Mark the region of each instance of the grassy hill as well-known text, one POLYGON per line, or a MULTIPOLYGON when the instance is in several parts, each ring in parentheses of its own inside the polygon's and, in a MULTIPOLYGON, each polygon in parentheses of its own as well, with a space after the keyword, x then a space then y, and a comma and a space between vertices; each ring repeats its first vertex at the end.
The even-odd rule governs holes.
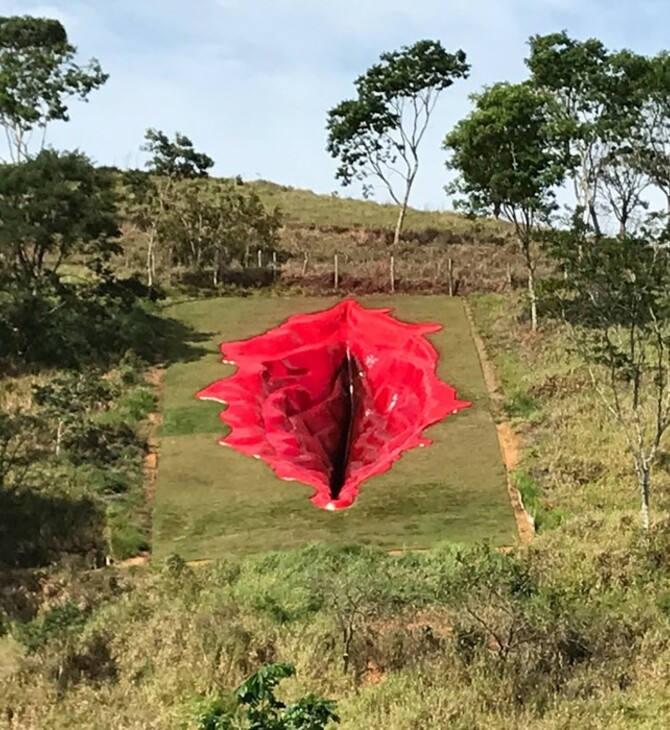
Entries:
MULTIPOLYGON (((336 195, 317 194, 309 190, 299 189, 263 180, 257 180, 244 183, 256 192, 268 207, 279 206, 284 213, 286 225, 295 228, 328 228, 338 227, 347 229, 360 228, 394 230, 398 213, 398 206, 336 195)), ((420 210, 409 207, 405 221, 405 231, 420 232, 432 229, 439 233, 450 233, 456 236, 489 238, 503 236, 509 231, 509 226, 503 222, 492 220, 471 220, 458 213, 420 210)))
MULTIPOLYGON (((0 491, 0 597, 0 730, 95 728, 101 730, 202 730, 201 707, 209 702, 229 703, 232 690, 246 677, 271 661, 294 662, 298 676, 280 687, 286 702, 312 691, 337 700, 343 728, 402 730, 564 730, 574 728, 655 730, 670 725, 670 525, 670 469, 666 452, 660 455, 653 495, 654 525, 648 536, 639 534, 636 490, 622 432, 605 415, 561 327, 545 319, 534 334, 524 319, 525 304, 513 287, 523 271, 505 225, 491 221, 471 221, 450 213, 410 212, 406 237, 394 251, 388 244, 395 208, 250 181, 267 204, 279 204, 286 214, 281 247, 290 257, 282 269, 287 281, 248 297, 206 298, 161 308, 148 302, 112 322, 119 331, 136 333, 124 358, 105 362, 89 383, 102 393, 80 418, 87 428, 66 430, 62 454, 55 453, 58 419, 41 415, 31 395, 32 385, 54 384, 58 371, 17 362, 15 374, 0 374, 0 408, 10 415, 19 407, 35 414, 34 445, 17 464, 35 481, 0 491), (279 538, 271 543, 240 539, 243 550, 200 551, 198 543, 243 525, 239 504, 202 502, 193 529, 170 535, 163 516, 163 542, 148 563, 120 561, 147 547, 162 518, 155 496, 156 453, 148 449, 157 430, 157 403, 162 401, 163 437, 175 446, 158 457, 172 463, 173 523, 193 521, 198 488, 230 479, 233 461, 206 462, 209 452, 179 445, 196 435, 212 442, 219 431, 215 407, 208 421, 191 399, 193 390, 222 371, 213 348, 232 331, 229 319, 244 324, 259 309, 271 318, 286 315, 301 301, 291 295, 313 282, 332 289, 332 258, 339 254, 343 278, 339 295, 371 281, 387 288, 390 253, 394 253, 400 285, 444 291, 449 258, 501 383, 489 409, 473 356, 450 362, 458 342, 458 299, 417 297, 417 307, 439 307, 449 322, 440 345, 445 365, 480 404, 491 438, 486 449, 464 432, 476 410, 448 424, 436 448, 440 484, 453 484, 459 459, 468 464, 463 493, 462 530, 473 544, 453 544, 445 511, 403 504, 394 517, 396 533, 429 524, 434 534, 421 551, 392 551, 379 522, 371 545, 362 544, 361 531, 342 532, 332 544, 294 544, 321 536, 295 522, 293 541, 273 504, 247 513, 279 538), (502 551, 480 541, 482 522, 503 523, 486 489, 496 451, 492 420, 508 429, 522 453, 512 476, 538 529, 532 542, 502 551), (168 371, 162 391, 136 354, 149 348, 168 371), (188 566, 183 558, 211 554, 215 561, 188 566), (444 529, 445 544, 432 546, 444 529), (109 566, 99 556, 120 560, 109 566)), ((88 320, 102 327, 104 310, 85 314, 69 325, 76 334, 88 320)), ((414 468, 408 454, 406 484, 417 484, 426 461, 414 468)), ((244 471, 239 493, 253 490, 255 477, 244 471)), ((78 402, 81 384, 75 379, 68 402, 78 402)))

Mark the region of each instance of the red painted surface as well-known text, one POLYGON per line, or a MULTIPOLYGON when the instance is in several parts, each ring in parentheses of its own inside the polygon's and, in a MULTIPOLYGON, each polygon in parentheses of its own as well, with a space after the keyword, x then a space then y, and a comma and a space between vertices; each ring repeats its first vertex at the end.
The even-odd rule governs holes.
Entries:
POLYGON ((442 329, 438 324, 408 324, 391 317, 388 309, 366 309, 353 300, 346 300, 325 311, 292 316, 281 325, 249 340, 222 343, 223 360, 239 366, 235 375, 216 382, 198 393, 197 398, 221 401, 229 406, 220 416, 231 428, 230 434, 218 442, 266 461, 280 478, 305 483, 316 489, 311 501, 317 506, 331 510, 349 507, 357 497, 362 482, 385 471, 407 450, 432 443, 421 435, 427 427, 472 404, 457 399, 454 390, 435 375, 438 353, 424 335, 442 329))

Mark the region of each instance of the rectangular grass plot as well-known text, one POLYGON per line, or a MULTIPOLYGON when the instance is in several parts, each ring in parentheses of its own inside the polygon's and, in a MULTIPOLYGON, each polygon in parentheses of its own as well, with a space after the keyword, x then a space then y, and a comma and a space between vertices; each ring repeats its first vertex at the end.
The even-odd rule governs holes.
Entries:
POLYGON ((225 299, 194 302, 173 307, 169 313, 194 329, 194 346, 202 352, 170 367, 166 375, 154 525, 154 554, 159 558, 175 551, 186 558, 208 558, 288 547, 315 540, 342 543, 360 542, 390 549, 426 548, 443 541, 469 542, 488 539, 497 544, 511 544, 515 539, 515 528, 495 428, 488 409, 488 398, 474 344, 461 301, 442 297, 367 297, 359 300, 366 308, 391 308, 391 315, 406 323, 438 323, 443 329, 426 335, 438 353, 437 376, 454 388, 459 397, 473 406, 430 427, 425 433, 432 445, 404 452, 389 470, 365 480, 353 505, 343 511, 323 512, 309 501, 315 487, 279 479, 268 464, 216 443, 226 433, 226 426, 217 419, 221 404, 194 401, 194 395, 206 385, 235 373, 236 367, 220 363, 219 343, 247 339, 278 326, 291 315, 321 311, 333 306, 337 300, 317 298, 265 299, 225 299))

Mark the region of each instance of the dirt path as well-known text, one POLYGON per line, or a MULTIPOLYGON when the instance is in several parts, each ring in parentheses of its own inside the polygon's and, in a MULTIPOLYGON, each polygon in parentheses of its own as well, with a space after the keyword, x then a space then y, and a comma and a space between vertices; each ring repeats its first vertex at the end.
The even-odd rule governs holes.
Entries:
MULTIPOLYGON (((144 478, 144 495, 146 504, 152 506, 155 498, 155 488, 158 465, 158 429, 161 423, 163 389, 165 370, 159 366, 149 370, 146 377, 146 384, 151 386, 157 397, 156 410, 148 415, 149 431, 147 438, 147 452, 144 458, 143 468, 144 478)), ((148 565, 150 558, 150 553, 143 553, 137 556, 114 564, 119 567, 126 568, 148 565)))
MULTIPOLYGON (((505 422, 496 423, 496 427, 500 449, 507 474, 507 485, 511 503, 513 508, 520 540, 525 544, 531 541, 535 533, 532 517, 525 511, 520 494, 512 481, 511 474, 517 467, 520 459, 521 447, 519 438, 509 423, 505 422)), ((473 314, 468 302, 464 297, 463 304, 482 369, 485 382, 491 399, 494 404, 500 405, 503 400, 495 369, 487 354, 484 342, 477 329, 473 314)))

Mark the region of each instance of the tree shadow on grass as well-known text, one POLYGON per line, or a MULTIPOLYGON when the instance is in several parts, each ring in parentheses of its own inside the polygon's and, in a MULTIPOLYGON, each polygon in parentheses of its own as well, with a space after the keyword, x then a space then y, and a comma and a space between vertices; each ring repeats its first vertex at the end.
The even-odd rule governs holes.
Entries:
POLYGON ((156 328, 154 342, 155 348, 151 357, 145 358, 154 363, 160 363, 167 366, 177 362, 192 362, 198 360, 208 353, 208 349, 198 344, 206 342, 211 339, 214 333, 201 332, 194 329, 182 321, 169 317, 154 318, 156 328))
POLYGON ((54 496, 26 489, 17 491, 0 491, 0 568, 30 568, 46 566, 68 555, 80 557, 91 568, 103 565, 106 552, 105 526, 106 522, 103 507, 87 497, 72 498, 65 496, 54 496))

